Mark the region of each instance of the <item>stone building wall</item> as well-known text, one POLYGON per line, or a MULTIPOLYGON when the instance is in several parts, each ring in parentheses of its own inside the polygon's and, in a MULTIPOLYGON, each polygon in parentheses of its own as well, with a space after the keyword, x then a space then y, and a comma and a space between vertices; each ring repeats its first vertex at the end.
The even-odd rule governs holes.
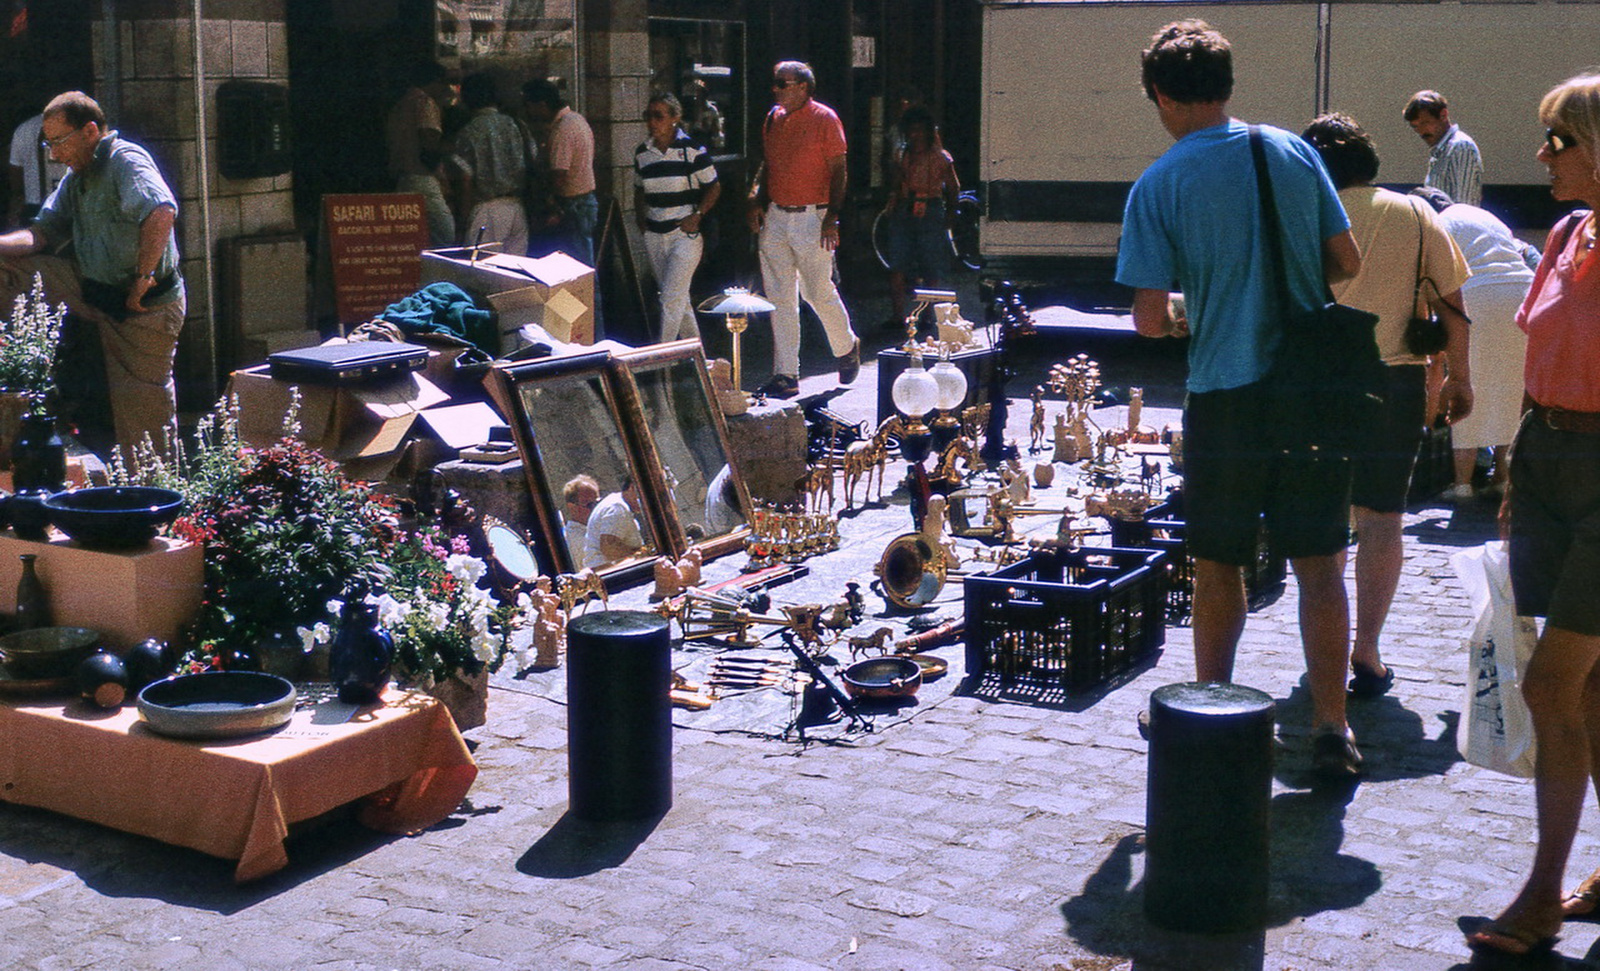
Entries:
POLYGON ((233 237, 294 231, 291 175, 242 180, 223 178, 218 169, 217 88, 230 79, 251 79, 288 84, 287 30, 280 5, 253 3, 207 3, 201 25, 201 61, 206 142, 206 171, 201 173, 200 114, 196 104, 194 26, 186 5, 137 4, 118 10, 118 51, 108 57, 104 30, 96 31, 94 51, 97 92, 115 91, 112 126, 151 151, 179 198, 178 241, 188 296, 188 321, 179 342, 177 373, 183 408, 205 409, 216 393, 216 379, 209 369, 219 321, 214 317, 206 263, 209 254, 214 265, 219 245, 233 237), (202 178, 209 191, 210 253, 206 247, 205 222, 201 217, 202 178), (234 8, 248 8, 249 17, 226 16, 234 8))

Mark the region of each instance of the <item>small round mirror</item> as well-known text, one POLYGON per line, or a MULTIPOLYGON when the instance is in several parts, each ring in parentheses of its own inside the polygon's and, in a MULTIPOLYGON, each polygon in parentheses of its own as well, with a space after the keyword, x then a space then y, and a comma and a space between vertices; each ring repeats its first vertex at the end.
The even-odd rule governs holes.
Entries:
POLYGON ((511 574, 521 580, 532 580, 540 574, 531 547, 516 531, 503 524, 494 524, 485 531, 493 557, 511 574))

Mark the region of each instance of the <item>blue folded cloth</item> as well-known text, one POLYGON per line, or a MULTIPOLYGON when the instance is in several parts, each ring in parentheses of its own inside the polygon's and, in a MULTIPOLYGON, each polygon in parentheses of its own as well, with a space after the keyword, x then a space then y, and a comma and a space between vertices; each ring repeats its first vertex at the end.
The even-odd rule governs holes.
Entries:
POLYGON ((480 307, 468 293, 453 283, 437 282, 427 286, 408 297, 387 307, 379 317, 397 326, 409 337, 431 333, 446 333, 472 343, 491 357, 497 357, 499 352, 499 338, 491 311, 480 307))

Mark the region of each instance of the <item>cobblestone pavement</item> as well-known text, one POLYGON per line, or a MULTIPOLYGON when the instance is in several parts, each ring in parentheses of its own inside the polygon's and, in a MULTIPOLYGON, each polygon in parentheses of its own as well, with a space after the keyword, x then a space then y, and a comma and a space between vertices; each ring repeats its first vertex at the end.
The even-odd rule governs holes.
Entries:
MULTIPOLYGON (((380 837, 341 816, 296 837, 285 872, 236 888, 231 864, 40 811, 0 805, 0 967, 20 969, 494 969, 963 969, 1053 971, 1205 969, 1447 969, 1470 966, 1458 922, 1497 911, 1512 895, 1532 855, 1532 786, 1461 763, 1454 742, 1463 699, 1468 610, 1447 558, 1490 537, 1488 507, 1424 505, 1407 514, 1406 567, 1385 643, 1400 680, 1388 697, 1351 706, 1369 772, 1350 793, 1311 789, 1294 586, 1250 618, 1237 666, 1240 679, 1277 699, 1280 741, 1273 789, 1270 921, 1262 933, 1186 935, 1154 928, 1141 913, 1146 749, 1134 725, 1153 688, 1192 676, 1189 629, 1171 627, 1163 655, 1126 685, 1047 707, 954 695, 878 732, 809 747, 749 734, 677 730, 674 741, 674 806, 661 820, 600 826, 568 819, 565 709, 533 693, 494 689, 488 725, 469 733, 482 773, 466 804, 446 822, 413 838, 380 837)), ((1600 964, 1595 925, 1569 924, 1557 957, 1534 968, 1600 964)), ((866 576, 869 556, 845 552, 813 561, 820 581, 866 576)), ((1592 822, 1574 850, 1574 881, 1600 859, 1592 822)), ((885 537, 906 529, 903 509, 892 508, 876 526, 845 526, 885 537)), ((871 367, 838 407, 870 409, 871 367)))

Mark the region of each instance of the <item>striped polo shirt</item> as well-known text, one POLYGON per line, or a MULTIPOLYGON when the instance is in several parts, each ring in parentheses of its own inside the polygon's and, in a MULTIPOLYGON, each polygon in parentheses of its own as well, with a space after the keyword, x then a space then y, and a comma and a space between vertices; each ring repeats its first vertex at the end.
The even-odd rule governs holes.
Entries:
POLYGON ((675 130, 674 139, 664 151, 657 148, 652 140, 646 139, 635 151, 635 182, 644 192, 646 226, 651 232, 666 233, 675 229, 680 221, 693 213, 707 186, 716 181, 716 172, 710 155, 697 145, 680 128, 675 130))

